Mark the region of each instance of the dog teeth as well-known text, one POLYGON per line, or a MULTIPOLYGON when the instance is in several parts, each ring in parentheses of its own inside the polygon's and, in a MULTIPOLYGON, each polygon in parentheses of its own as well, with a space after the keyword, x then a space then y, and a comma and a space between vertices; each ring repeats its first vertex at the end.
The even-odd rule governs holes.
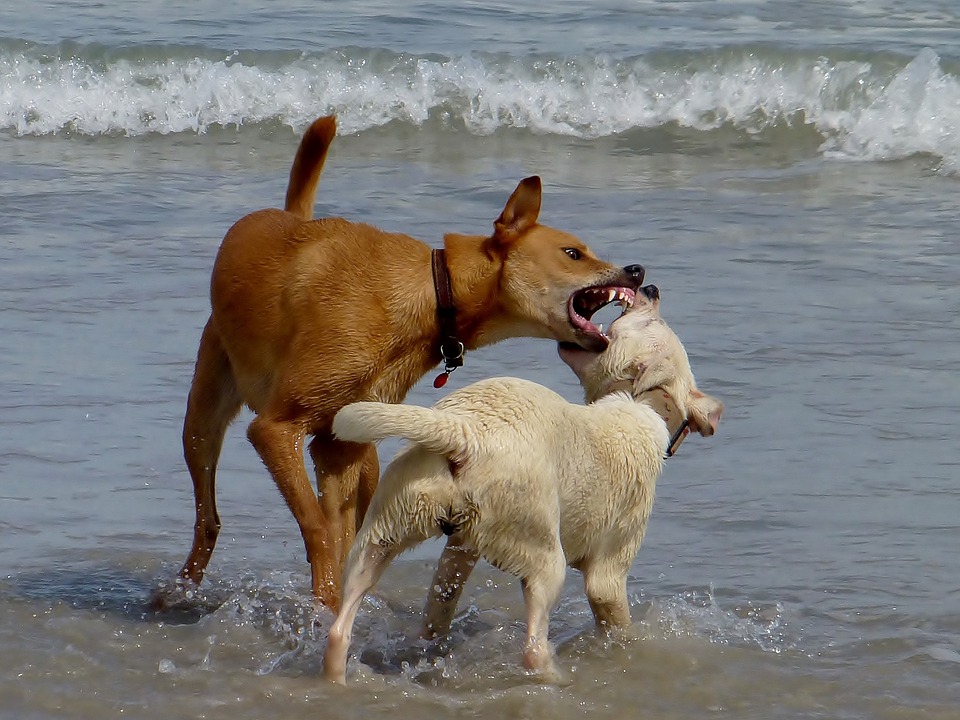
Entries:
POLYGON ((604 328, 603 323, 599 323, 597 327, 599 332, 602 334, 604 333, 604 328))

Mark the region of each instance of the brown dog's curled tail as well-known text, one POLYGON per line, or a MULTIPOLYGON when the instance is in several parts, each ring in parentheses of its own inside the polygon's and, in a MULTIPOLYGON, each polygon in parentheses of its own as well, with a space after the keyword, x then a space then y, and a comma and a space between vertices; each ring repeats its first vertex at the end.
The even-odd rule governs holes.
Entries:
POLYGON ((285 203, 285 210, 295 214, 305 221, 312 220, 316 190, 329 147, 336 133, 336 117, 331 115, 318 118, 307 129, 300 143, 291 169, 285 203))
POLYGON ((467 420, 462 416, 444 411, 412 405, 402 405, 372 402, 358 402, 346 406, 337 413, 332 426, 333 432, 339 439, 361 443, 375 442, 390 437, 401 437, 419 445, 430 452, 444 456, 456 462, 461 462, 473 451, 471 440, 476 434, 467 420))

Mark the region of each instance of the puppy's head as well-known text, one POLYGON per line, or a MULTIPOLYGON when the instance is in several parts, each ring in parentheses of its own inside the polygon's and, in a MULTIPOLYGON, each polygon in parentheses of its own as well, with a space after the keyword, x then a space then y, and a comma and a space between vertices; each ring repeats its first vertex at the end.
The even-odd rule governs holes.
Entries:
POLYGON ((660 389, 665 393, 694 430, 705 436, 714 435, 723 410, 722 403, 698 390, 684 347, 677 336, 662 319, 659 312, 660 299, 658 287, 647 284, 636 293, 634 301, 611 326, 608 332, 610 344, 603 352, 595 353, 561 342, 559 355, 574 371, 584 388, 586 401, 590 403, 614 391, 628 391, 635 399, 652 389, 660 389))

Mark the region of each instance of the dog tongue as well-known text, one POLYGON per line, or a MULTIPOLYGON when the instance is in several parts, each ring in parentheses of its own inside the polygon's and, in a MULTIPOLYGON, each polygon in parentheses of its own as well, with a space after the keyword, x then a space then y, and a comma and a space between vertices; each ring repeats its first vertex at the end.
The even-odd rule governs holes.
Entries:
POLYGON ((578 314, 573 313, 571 316, 571 323, 588 339, 594 341, 594 346, 589 348, 580 348, 588 352, 601 352, 609 343, 609 339, 600 328, 589 320, 578 314))
POLYGON ((585 334, 595 337, 604 337, 602 331, 596 325, 586 318, 578 314, 573 314, 572 318, 572 323, 585 334))
POLYGON ((600 352, 609 344, 609 338, 604 332, 602 324, 595 324, 587 315, 591 316, 602 308, 614 303, 622 306, 622 312, 614 321, 625 314, 632 304, 635 296, 634 291, 628 288, 608 287, 610 288, 598 288, 584 291, 575 297, 588 297, 587 306, 583 315, 578 309, 578 304, 575 298, 571 297, 568 306, 568 313, 571 324, 585 336, 594 341, 596 346, 589 349, 600 352))

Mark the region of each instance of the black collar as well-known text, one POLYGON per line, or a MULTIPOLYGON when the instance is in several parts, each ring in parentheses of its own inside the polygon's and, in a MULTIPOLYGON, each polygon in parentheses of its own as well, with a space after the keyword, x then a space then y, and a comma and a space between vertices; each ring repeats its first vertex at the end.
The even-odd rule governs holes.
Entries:
POLYGON ((665 420, 669 435, 670 435, 665 453, 665 459, 673 456, 690 431, 690 423, 689 418, 680 414, 678 406, 661 387, 655 387, 639 394, 635 399, 645 401, 665 420))
POLYGON ((671 397, 660 386, 641 393, 636 399, 645 401, 664 419, 669 435, 668 443, 665 452, 665 459, 673 456, 690 431, 690 425, 688 417, 681 415, 678 407, 671 397))
POLYGON ((437 312, 440 331, 440 352, 444 365, 444 371, 434 380, 434 388, 440 388, 445 384, 450 374, 458 367, 463 366, 464 346, 457 336, 456 314, 450 277, 445 258, 445 251, 441 249, 433 249, 431 255, 432 270, 437 304, 437 312))

